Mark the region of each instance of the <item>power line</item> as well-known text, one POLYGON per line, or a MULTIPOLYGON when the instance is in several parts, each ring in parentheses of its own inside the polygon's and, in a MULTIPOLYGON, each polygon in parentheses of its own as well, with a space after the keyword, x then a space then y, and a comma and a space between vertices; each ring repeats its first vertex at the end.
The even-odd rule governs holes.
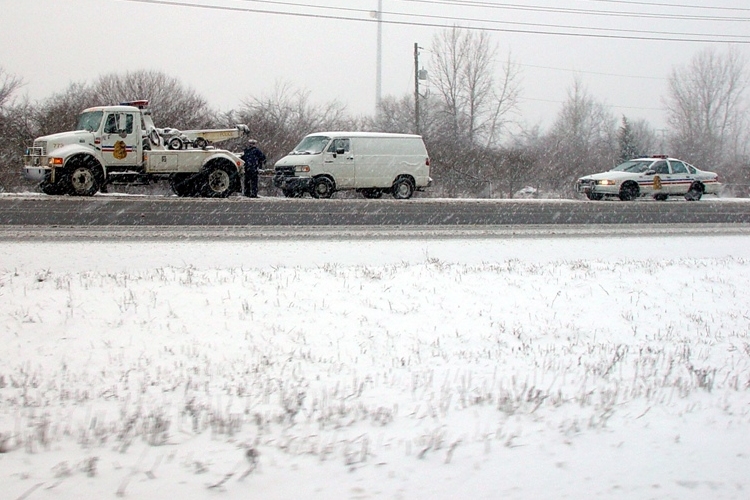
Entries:
MULTIPOLYGON (((487 19, 446 16, 425 14, 421 14, 417 17, 429 19, 437 19, 445 21, 460 21, 486 23, 519 26, 551 28, 576 30, 577 29, 584 29, 592 31, 615 33, 628 33, 649 34, 654 30, 623 29, 594 27, 584 27, 573 25, 550 24, 513 21, 502 21, 487 19)), ((660 31, 659 34, 667 36, 709 37, 728 38, 745 38, 750 40, 750 36, 746 35, 712 34, 678 32, 660 31)), ((248 2, 296 7, 326 9, 333 9, 333 7, 323 6, 312 6, 308 4, 293 2, 274 0, 242 0, 248 2)), ((337 11, 361 13, 369 14, 373 11, 362 9, 342 7, 335 7, 337 11)), ((380 11, 381 15, 385 15, 409 17, 416 17, 418 15, 391 11, 380 11)))
POLYGON ((739 18, 735 16, 712 16, 677 14, 644 13, 628 11, 612 11, 557 7, 530 6, 510 3, 497 3, 485 1, 469 0, 401 0, 403 2, 426 4, 432 5, 436 4, 466 7, 474 7, 534 12, 600 16, 660 19, 735 22, 749 22, 750 18, 739 18))
MULTIPOLYGON (((612 105, 605 103, 604 106, 616 109, 627 109, 645 111, 654 111, 663 112, 667 110, 666 108, 642 107, 630 106, 612 105)), ((547 103, 556 104, 565 104, 567 101, 554 100, 537 98, 521 97, 521 100, 527 101, 547 103)))
MULTIPOLYGON (((677 36, 673 37, 624 35, 593 33, 569 32, 541 29, 535 30, 512 28, 473 26, 462 26, 463 29, 488 32, 545 35, 577 37, 582 38, 612 39, 646 41, 694 42, 707 43, 721 43, 750 44, 750 40, 737 37, 725 40, 719 40, 709 37, 724 36, 719 35, 677 36)), ((302 17, 332 20, 362 22, 374 22, 373 19, 349 17, 339 15, 292 12, 285 11, 212 5, 189 3, 184 3, 174 0, 118 0, 126 2, 189 8, 235 12, 268 14, 292 17, 302 17)), ((392 25, 411 26, 435 28, 449 28, 453 26, 433 22, 403 21, 384 19, 383 23, 392 25)), ((590 28, 575 28, 585 30, 590 28)))
POLYGON ((654 2, 623 0, 587 0, 593 2, 620 4, 631 5, 652 6, 659 7, 695 9, 712 10, 734 11, 743 12, 750 12, 750 8, 735 7, 713 6, 678 4, 667 4, 654 2))
POLYGON ((534 65, 522 63, 516 63, 520 66, 541 69, 545 69, 559 71, 563 71, 575 73, 588 74, 603 76, 608 76, 622 78, 644 79, 655 80, 667 80, 667 78, 662 77, 648 76, 634 75, 618 74, 598 72, 587 71, 564 68, 553 67, 534 65))

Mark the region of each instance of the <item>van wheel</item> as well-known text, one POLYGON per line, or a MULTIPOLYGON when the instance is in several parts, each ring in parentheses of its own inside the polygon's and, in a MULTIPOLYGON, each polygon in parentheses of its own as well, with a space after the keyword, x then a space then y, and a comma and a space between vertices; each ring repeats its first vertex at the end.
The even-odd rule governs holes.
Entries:
POLYGON ((415 189, 413 184, 409 178, 401 177, 395 181, 392 187, 392 194, 395 199, 409 199, 413 194, 415 189))
POLYGON ((363 189, 362 188, 361 193, 364 197, 364 198, 371 199, 377 199, 381 198, 383 194, 382 190, 378 189, 363 189))
POLYGON ((314 180, 311 192, 312 198, 319 198, 324 199, 331 198, 334 191, 334 186, 333 182, 330 178, 326 177, 319 177, 314 180))

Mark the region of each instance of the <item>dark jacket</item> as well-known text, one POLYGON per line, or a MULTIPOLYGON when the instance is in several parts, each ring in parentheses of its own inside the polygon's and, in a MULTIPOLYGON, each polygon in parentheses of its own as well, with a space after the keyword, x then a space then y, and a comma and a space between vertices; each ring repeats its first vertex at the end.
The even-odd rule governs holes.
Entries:
POLYGON ((245 163, 245 170, 257 170, 261 168, 264 164, 266 160, 266 156, 258 147, 254 146, 248 146, 243 152, 241 158, 245 163))

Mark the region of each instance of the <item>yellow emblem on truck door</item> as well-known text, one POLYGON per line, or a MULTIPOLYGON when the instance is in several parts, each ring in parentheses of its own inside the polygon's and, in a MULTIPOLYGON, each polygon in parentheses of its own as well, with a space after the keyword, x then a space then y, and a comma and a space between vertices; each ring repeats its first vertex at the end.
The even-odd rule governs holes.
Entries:
POLYGON ((114 145, 113 158, 120 160, 127 158, 127 147, 123 141, 117 141, 114 145))
POLYGON ((662 187, 662 182, 660 176, 656 175, 653 180, 653 189, 656 190, 660 190, 662 187))

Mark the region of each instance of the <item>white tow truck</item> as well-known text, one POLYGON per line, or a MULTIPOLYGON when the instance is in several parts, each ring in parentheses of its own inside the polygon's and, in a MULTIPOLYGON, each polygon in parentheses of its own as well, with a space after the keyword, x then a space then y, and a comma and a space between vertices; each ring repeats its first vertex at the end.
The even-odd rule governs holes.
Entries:
POLYGON ((66 194, 90 197, 110 184, 147 184, 157 181, 168 180, 174 193, 181 196, 226 197, 241 189, 244 162, 230 151, 213 148, 209 143, 240 137, 248 132, 246 125, 238 125, 233 129, 194 130, 181 132, 175 129, 158 129, 154 126, 147 100, 123 102, 116 106, 104 106, 89 108, 80 113, 76 130, 37 138, 27 150, 23 160, 25 178, 38 181, 42 192, 52 195, 66 194))

